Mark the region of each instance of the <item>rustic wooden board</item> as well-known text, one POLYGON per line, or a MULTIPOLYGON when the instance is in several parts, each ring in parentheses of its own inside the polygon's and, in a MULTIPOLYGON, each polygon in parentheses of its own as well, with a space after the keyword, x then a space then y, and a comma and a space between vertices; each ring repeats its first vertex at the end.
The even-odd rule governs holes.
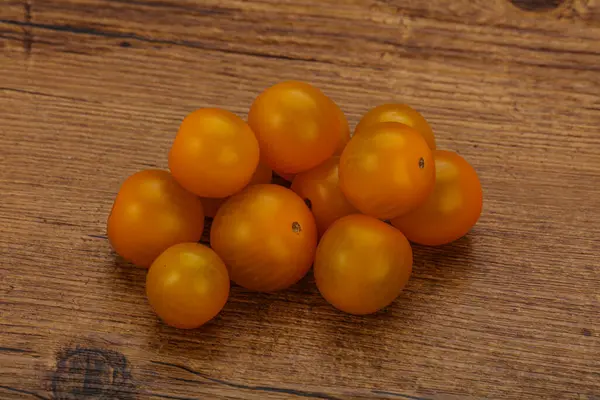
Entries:
POLYGON ((600 1, 594 0, 433 0, 0 0, 0 399, 48 399, 446 399, 451 398, 600 399, 600 1), (182 332, 163 325, 151 312, 144 298, 144 271, 118 261, 105 238, 105 221, 120 182, 132 172, 149 167, 166 167, 166 154, 182 116, 200 106, 222 106, 244 116, 254 96, 267 86, 285 79, 305 79, 322 88, 341 105, 353 125, 370 106, 389 101, 408 102, 424 113, 435 129, 439 146, 461 152, 479 171, 485 194, 484 214, 472 234, 452 245, 434 250, 415 246, 415 271, 407 289, 387 311, 361 319, 341 314, 320 299, 311 276, 289 290, 275 295, 257 295, 234 287, 230 302, 216 320, 199 330, 182 332))

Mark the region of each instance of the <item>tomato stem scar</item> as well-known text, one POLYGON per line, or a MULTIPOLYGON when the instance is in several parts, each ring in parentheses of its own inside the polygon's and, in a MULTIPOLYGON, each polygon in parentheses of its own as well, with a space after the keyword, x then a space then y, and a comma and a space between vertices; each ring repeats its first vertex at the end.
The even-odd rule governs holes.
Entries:
POLYGON ((292 230, 294 233, 298 233, 301 232, 302 229, 300 224, 297 222, 293 222, 292 225, 292 230))

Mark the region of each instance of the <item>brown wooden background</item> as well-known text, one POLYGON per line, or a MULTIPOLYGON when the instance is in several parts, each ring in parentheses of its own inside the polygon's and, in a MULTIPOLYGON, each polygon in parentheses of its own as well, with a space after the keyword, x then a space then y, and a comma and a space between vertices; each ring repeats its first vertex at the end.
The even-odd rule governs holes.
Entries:
POLYGON ((483 398, 600 400, 600 0, 591 0, 273 0, 0 0, 0 399, 420 399, 483 398), (479 171, 485 193, 484 214, 471 236, 439 250, 415 247, 415 271, 407 289, 389 309, 375 316, 356 318, 338 313, 319 297, 311 277, 277 295, 255 295, 235 287, 227 307, 214 322, 196 331, 181 332, 159 323, 144 300, 144 271, 125 264, 114 257, 105 236, 105 221, 120 182, 131 173, 149 167, 166 167, 168 149, 183 115, 202 106, 220 106, 244 116, 253 98, 265 87, 287 78, 311 81, 340 103, 353 126, 369 107, 388 101, 407 102, 423 112, 435 129, 439 147, 459 150, 479 171))

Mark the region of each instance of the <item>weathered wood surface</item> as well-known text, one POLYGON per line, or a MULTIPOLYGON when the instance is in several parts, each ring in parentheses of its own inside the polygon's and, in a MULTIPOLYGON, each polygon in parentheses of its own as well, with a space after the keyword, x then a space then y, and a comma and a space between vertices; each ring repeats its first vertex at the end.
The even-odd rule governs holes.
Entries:
POLYGON ((600 399, 600 1, 591 0, 301 0, 0 0, 0 399, 302 399, 445 399, 449 398, 600 399), (353 125, 370 106, 389 101, 408 102, 424 113, 436 131, 439 147, 457 150, 476 166, 484 186, 485 202, 481 221, 467 238, 441 249, 415 248, 415 272, 405 293, 385 312, 361 319, 341 314, 321 300, 310 276, 292 289, 276 295, 256 295, 237 288, 218 319, 199 330, 183 332, 162 325, 151 312, 144 298, 144 272, 116 260, 105 237, 105 220, 121 180, 138 169, 166 166, 166 153, 183 115, 205 105, 224 107, 244 116, 254 96, 270 84, 292 78, 311 81, 340 103, 353 125))

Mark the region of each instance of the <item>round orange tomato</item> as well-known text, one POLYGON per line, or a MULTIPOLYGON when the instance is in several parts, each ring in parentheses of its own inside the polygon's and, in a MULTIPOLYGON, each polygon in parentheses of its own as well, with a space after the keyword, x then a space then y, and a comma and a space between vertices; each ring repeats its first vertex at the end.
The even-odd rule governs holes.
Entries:
POLYGON ((316 88, 306 83, 294 81, 280 83, 269 88, 257 97, 251 107, 248 117, 248 121, 259 142, 262 155, 264 159, 277 173, 288 174, 293 174, 313 168, 332 156, 342 137, 344 128, 339 109, 332 100, 316 88))
POLYGON ((226 266, 214 251, 207 247, 196 243, 183 243, 172 246, 160 255, 154 262, 149 270, 146 281, 146 292, 149 303, 160 318, 169 325, 182 329, 190 329, 198 327, 207 322, 217 315, 224 306, 228 298, 230 286, 230 282, 226 266))
POLYGON ((287 288, 302 278, 310 268, 313 261, 317 242, 316 224, 313 217, 303 200, 292 191, 277 185, 251 185, 242 192, 231 197, 219 210, 213 221, 210 236, 211 246, 224 261, 234 282, 248 289, 257 291, 270 292, 287 288))
POLYGON ((389 305, 401 292, 411 275, 413 258, 411 246, 403 234, 393 227, 372 217, 356 214, 344 217, 333 223, 321 239, 317 249, 314 266, 314 275, 318 289, 325 299, 336 308, 348 313, 360 315, 373 313, 389 305))
POLYGON ((364 129, 377 123, 384 122, 397 122, 405 124, 417 130, 423 137, 426 141, 428 145, 432 150, 436 150, 436 144, 434 135, 430 126, 422 115, 406 104, 385 104, 374 108, 365 114, 355 129, 355 135, 364 129))
POLYGON ((456 153, 448 151, 436 150, 434 153, 436 176, 434 191, 420 207, 406 215, 391 220, 392 224, 402 231, 413 242, 425 245, 440 245, 449 243, 465 235, 477 222, 481 213, 483 198, 481 185, 475 170, 466 160, 456 153))
POLYGON ((340 186, 350 203, 363 213, 382 219, 388 219, 407 213, 420 205, 432 191, 435 180, 435 169, 431 151, 419 133, 406 125, 393 122, 385 122, 365 128, 359 135, 354 135, 341 155, 339 171, 340 186))
POLYGON ((319 234, 322 235, 333 222, 342 217, 348 215, 353 214, 358 212, 348 201, 339 187, 339 179, 338 175, 339 163, 339 157, 333 157, 322 164, 308 171, 300 173, 294 178, 291 189, 301 197, 310 208, 315 218, 319 234))
POLYGON ((229 196, 243 189, 249 182, 258 165, 259 159, 259 150, 258 143, 254 134, 248 125, 240 118, 228 111, 219 109, 200 109, 188 115, 182 123, 169 154, 169 167, 173 175, 184 188, 201 197, 221 198, 229 196))
MULTIPOLYGON (((259 163, 259 164, 251 179, 249 185, 258 184, 266 184, 271 182, 272 178, 272 171, 270 167, 263 163, 259 163)), ((228 198, 202 198, 202 203, 204 207, 205 216, 213 219, 217 212, 220 207, 228 198)))
POLYGON ((204 216, 202 203, 197 197, 183 189, 167 171, 155 170, 147 170, 134 174, 123 183, 117 196, 108 219, 107 228, 109 241, 117 253, 127 260, 138 266, 149 267, 156 257, 169 247, 178 243, 199 241, 202 235, 204 224, 204 216))

